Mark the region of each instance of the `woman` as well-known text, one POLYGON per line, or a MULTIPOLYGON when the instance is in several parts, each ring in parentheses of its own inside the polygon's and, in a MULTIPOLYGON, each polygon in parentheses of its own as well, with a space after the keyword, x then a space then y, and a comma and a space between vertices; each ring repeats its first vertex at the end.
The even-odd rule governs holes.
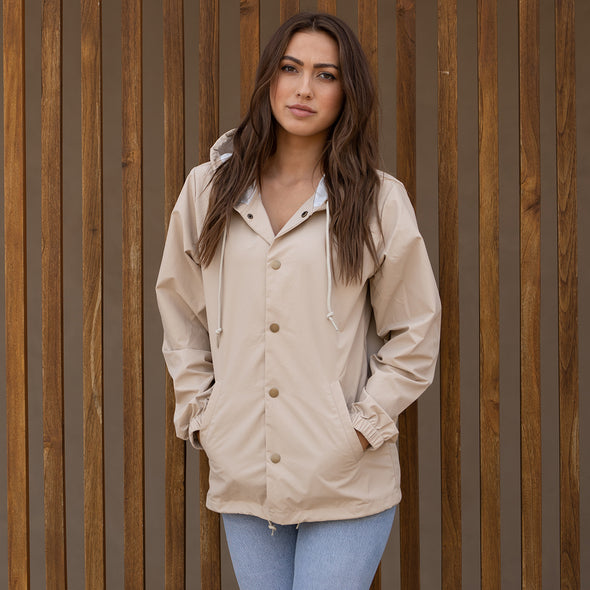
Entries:
POLYGON ((176 388, 176 434, 206 452, 211 467, 207 507, 222 514, 232 560, 240 588, 368 589, 386 544, 400 496, 396 417, 432 382, 438 350, 440 304, 428 257, 404 188, 396 179, 376 169, 375 92, 367 61, 354 34, 339 18, 323 14, 300 14, 286 21, 271 39, 261 58, 249 111, 238 128, 220 138, 211 151, 211 161, 191 171, 172 214, 156 291, 164 328, 164 355, 176 388))

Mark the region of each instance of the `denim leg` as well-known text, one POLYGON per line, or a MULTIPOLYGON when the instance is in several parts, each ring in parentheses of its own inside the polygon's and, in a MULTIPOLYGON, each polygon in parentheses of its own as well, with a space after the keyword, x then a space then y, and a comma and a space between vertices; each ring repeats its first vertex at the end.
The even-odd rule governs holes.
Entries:
POLYGON ((383 512, 363 518, 334 521, 303 523, 299 526, 295 559, 293 590, 368 590, 386 546, 394 519, 396 506, 383 512))
POLYGON ((238 514, 222 514, 230 554, 237 581, 241 590, 292 590, 294 559, 297 536, 296 525, 282 526, 274 523, 271 530, 267 521, 253 516, 238 514))

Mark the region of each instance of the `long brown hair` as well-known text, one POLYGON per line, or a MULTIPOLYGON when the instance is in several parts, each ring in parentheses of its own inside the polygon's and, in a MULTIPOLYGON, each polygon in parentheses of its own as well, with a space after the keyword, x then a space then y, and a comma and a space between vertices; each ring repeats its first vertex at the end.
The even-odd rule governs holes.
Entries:
POLYGON ((248 111, 233 137, 233 155, 218 167, 213 177, 210 204, 198 245, 199 259, 205 267, 212 261, 224 230, 231 217, 234 206, 249 187, 256 182, 260 183, 263 167, 276 150, 276 123, 272 113, 270 99, 270 85, 279 70, 280 63, 290 39, 295 33, 305 31, 324 32, 335 40, 339 48, 340 71, 344 98, 341 113, 331 129, 321 158, 321 163, 331 216, 330 231, 333 249, 336 253, 341 278, 347 283, 361 278, 365 245, 376 262, 377 256, 370 228, 371 217, 376 215, 379 180, 377 172, 377 142, 375 125, 376 93, 368 62, 360 44, 353 32, 343 21, 332 15, 320 13, 299 13, 286 21, 278 28, 263 51, 257 70, 255 86, 248 111))

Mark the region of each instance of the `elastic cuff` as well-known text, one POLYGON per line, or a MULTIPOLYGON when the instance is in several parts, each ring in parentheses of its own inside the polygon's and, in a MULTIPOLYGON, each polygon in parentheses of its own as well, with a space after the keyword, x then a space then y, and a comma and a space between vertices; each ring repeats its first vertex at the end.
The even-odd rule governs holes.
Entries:
POLYGON ((199 442, 198 443, 197 434, 200 429, 200 415, 198 416, 194 416, 191 420, 189 424, 189 432, 188 439, 191 444, 195 449, 199 450, 203 450, 203 448, 199 442))
POLYGON ((366 419, 359 413, 355 412, 351 417, 353 427, 361 433, 366 438, 370 446, 374 451, 382 445, 384 441, 383 437, 370 421, 366 419))

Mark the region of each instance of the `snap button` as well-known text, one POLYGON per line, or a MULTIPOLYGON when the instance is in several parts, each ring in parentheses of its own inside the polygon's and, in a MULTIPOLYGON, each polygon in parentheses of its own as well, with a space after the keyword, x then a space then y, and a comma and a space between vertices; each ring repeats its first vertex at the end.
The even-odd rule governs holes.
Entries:
POLYGON ((271 263, 271 268, 275 270, 278 270, 281 266, 281 262, 278 260, 273 260, 271 263))
POLYGON ((280 329, 278 324, 276 323, 272 323, 270 326, 270 331, 274 333, 278 332, 279 330, 280 329))
POLYGON ((270 458, 272 462, 276 464, 276 463, 280 462, 281 458, 279 454, 277 453, 273 453, 270 458))
POLYGON ((301 217, 306 217, 308 215, 308 211, 304 211, 303 213, 302 211, 301 217))
POLYGON ((248 220, 249 219, 253 219, 253 214, 249 213, 247 215, 248 220))
POLYGON ((273 388, 270 389, 269 392, 270 397, 275 398, 279 395, 279 391, 278 389, 273 387, 273 388))

